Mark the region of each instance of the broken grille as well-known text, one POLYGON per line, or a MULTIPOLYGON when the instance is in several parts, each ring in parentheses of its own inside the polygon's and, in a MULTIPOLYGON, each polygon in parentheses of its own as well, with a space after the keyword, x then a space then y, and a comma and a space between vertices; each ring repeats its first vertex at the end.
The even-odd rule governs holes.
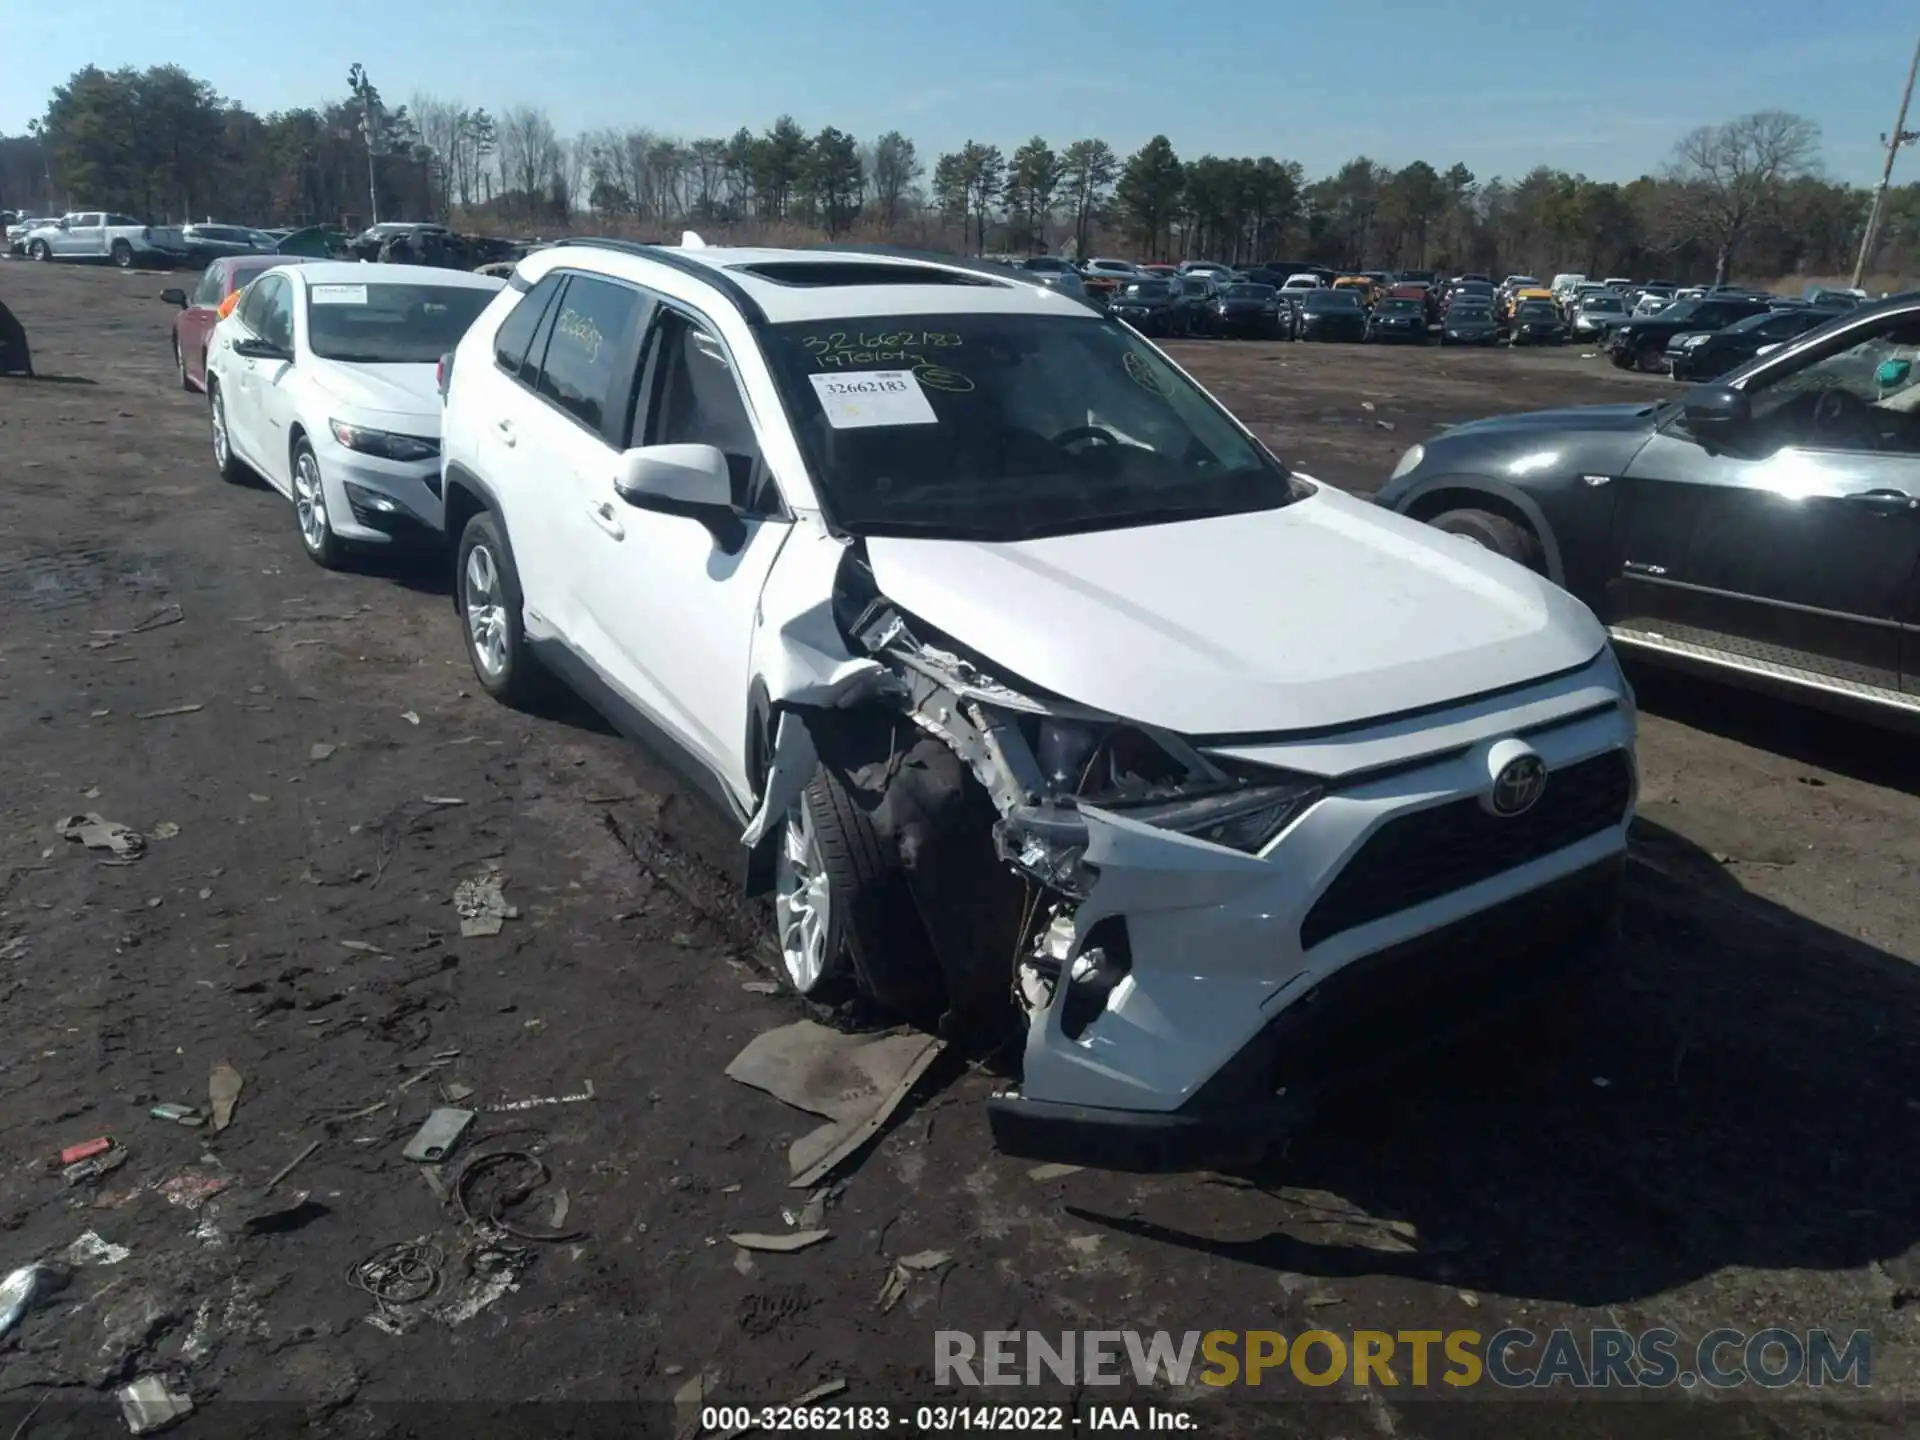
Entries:
POLYGON ((1302 947, 1309 949, 1334 935, 1452 893, 1574 844, 1621 822, 1632 791, 1631 765, 1625 751, 1613 750, 1552 772, 1545 792, 1533 808, 1518 817, 1501 818, 1484 811, 1477 798, 1460 799, 1393 820, 1376 830, 1309 911, 1300 931, 1302 947))

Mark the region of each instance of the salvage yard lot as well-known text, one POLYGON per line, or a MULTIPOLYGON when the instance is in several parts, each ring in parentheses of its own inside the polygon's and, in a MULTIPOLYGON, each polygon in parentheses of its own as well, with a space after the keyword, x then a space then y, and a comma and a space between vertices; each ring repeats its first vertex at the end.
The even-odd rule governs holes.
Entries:
MULTIPOLYGON (((759 993, 775 973, 762 912, 727 895, 727 838, 674 785, 582 711, 520 717, 477 693, 437 567, 330 575, 306 561, 285 501, 214 475, 202 401, 176 387, 158 275, 0 264, 0 298, 26 325, 42 380, 0 382, 0 1015, 0 1270, 62 1250, 87 1230, 131 1253, 113 1267, 85 1268, 0 1351, 0 1401, 53 1384, 77 1400, 166 1368, 204 1405, 288 1396, 345 1424, 381 1400, 664 1399, 706 1370, 724 1401, 776 1402, 843 1378, 848 1402, 931 1399, 934 1329, 1498 1329, 1505 1325, 1872 1330, 1876 1392, 1920 1390, 1920 974, 1920 769, 1909 741, 1729 692, 1642 676, 1642 786, 1623 975, 1555 1033, 1449 1050, 1356 1099, 1256 1178, 1033 1175, 990 1151, 979 1105, 993 1074, 946 1056, 824 1213, 832 1239, 799 1253, 743 1255, 726 1235, 786 1230, 786 1143, 818 1124, 722 1075, 752 1036, 808 1015, 792 996, 759 993), (514 1291, 395 1336, 363 1322, 374 1306, 344 1271, 382 1246, 426 1236, 444 1252, 446 1294, 472 1295, 458 1218, 399 1151, 451 1086, 471 1087, 476 1140, 539 1153, 585 1240, 526 1245, 514 1291), (281 1233, 227 1234, 246 1194, 319 1141, 274 1195, 324 1205, 281 1233), (224 1060, 245 1078, 232 1127, 217 1135, 151 1118, 155 1103, 205 1104, 208 1070, 224 1060), (463 938, 451 894, 495 860, 516 913, 494 935, 463 938), (147 834, 146 854, 117 866, 57 837, 60 818, 87 811, 147 834), (113 1136, 129 1158, 94 1185, 64 1188, 45 1160, 95 1135, 113 1136), (213 1220, 158 1190, 184 1173, 229 1181, 213 1220), (878 1307, 894 1259, 934 1249, 953 1257, 878 1307)), ((1670 393, 1567 352, 1521 355, 1196 341, 1173 351, 1290 462, 1344 488, 1372 490, 1405 446, 1479 414, 1670 393)), ((1666 1409, 1464 1411, 1341 1387, 1330 1404, 1267 1418, 1305 1435, 1665 1434, 1682 1422, 1666 1409)), ((1874 1421, 1859 1399, 1820 1411, 1684 1407, 1689 1435, 1864 1433, 1874 1421)), ((1210 1433, 1255 1425, 1236 1411, 1210 1433)))

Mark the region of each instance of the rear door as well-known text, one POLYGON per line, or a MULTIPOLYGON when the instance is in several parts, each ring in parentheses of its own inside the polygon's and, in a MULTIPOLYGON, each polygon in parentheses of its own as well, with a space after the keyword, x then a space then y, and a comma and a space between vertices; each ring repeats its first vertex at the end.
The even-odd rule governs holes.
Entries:
POLYGON ((176 318, 176 333, 183 367, 188 378, 204 388, 206 352, 212 329, 218 319, 218 307, 228 292, 229 269, 217 262, 205 270, 190 297, 188 307, 176 318))
POLYGON ((1913 659, 1904 627, 1913 623, 1915 566, 1920 565, 1920 387, 1912 364, 1920 354, 1920 322, 1895 315, 1852 328, 1824 345, 1756 373, 1745 381, 1755 421, 1739 439, 1715 448, 1699 443, 1676 414, 1634 458, 1622 479, 1615 513, 1621 569, 1608 591, 1609 619, 1625 639, 1696 648, 1748 668, 1785 671, 1838 686, 1897 691, 1913 659))

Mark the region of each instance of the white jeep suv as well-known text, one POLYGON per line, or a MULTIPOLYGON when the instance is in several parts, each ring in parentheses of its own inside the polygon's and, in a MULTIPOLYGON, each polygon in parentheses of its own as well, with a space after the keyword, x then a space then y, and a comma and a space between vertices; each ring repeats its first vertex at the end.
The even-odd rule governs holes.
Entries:
POLYGON ((1291 472, 1180 368, 1130 329, 1067 297, 967 263, 852 247, 794 251, 704 248, 692 237, 679 249, 582 239, 529 255, 444 366, 443 487, 467 647, 480 684, 508 703, 560 675, 733 815, 750 890, 772 890, 785 971, 801 993, 861 989, 888 1008, 950 1024, 1005 1017, 1025 1028, 1019 1079, 989 1102, 995 1139, 1015 1155, 1144 1170, 1210 1165, 1258 1147, 1324 1087, 1378 1056, 1394 1022, 1415 1039, 1606 963, 1635 793, 1635 706, 1600 625, 1578 601, 1522 567, 1291 472))

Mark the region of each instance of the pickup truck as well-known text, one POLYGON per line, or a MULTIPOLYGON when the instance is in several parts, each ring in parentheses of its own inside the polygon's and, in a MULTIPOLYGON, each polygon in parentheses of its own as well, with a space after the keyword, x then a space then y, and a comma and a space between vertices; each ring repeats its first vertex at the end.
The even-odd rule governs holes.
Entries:
POLYGON ((179 227, 150 227, 128 216, 109 212, 73 212, 28 232, 23 240, 26 256, 38 260, 107 260, 124 269, 140 264, 176 264, 188 258, 189 249, 179 227))

